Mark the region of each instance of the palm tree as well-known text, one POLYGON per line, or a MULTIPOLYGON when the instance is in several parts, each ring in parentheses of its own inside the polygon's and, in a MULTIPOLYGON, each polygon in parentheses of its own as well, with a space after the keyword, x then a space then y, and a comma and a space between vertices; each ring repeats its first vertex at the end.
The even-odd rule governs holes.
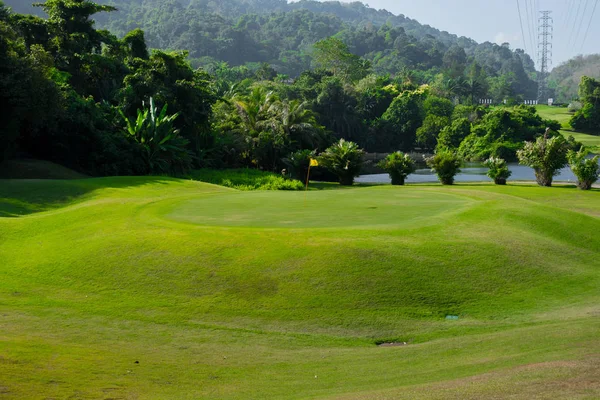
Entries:
POLYGON ((269 110, 276 120, 281 124, 281 128, 285 134, 292 142, 297 144, 301 148, 319 148, 324 142, 324 129, 317 122, 315 113, 312 110, 309 102, 296 100, 288 101, 273 103, 269 110))

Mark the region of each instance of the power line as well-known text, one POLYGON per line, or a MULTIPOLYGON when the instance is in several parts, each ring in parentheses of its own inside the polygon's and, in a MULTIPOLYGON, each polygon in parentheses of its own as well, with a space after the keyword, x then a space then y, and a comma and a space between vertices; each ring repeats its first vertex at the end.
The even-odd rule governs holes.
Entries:
POLYGON ((565 14, 566 16, 563 22, 563 27, 567 29, 568 25, 572 13, 573 5, 573 0, 569 0, 567 4, 567 13, 565 14))
POLYGON ((530 53, 527 50, 527 43, 526 43, 524 31, 523 26, 522 17, 519 2, 519 0, 516 0, 519 17, 520 24, 522 35, 523 41, 523 45, 526 52, 526 53, 530 53))
POLYGON ((531 0, 532 4, 531 6, 532 12, 532 29, 534 41, 534 48, 537 48, 538 44, 538 37, 539 33, 537 29, 538 17, 538 1, 536 0, 531 0))
POLYGON ((531 23, 529 8, 529 0, 525 0, 526 16, 527 25, 528 29, 530 43, 532 47, 533 49, 535 45, 535 41, 533 39, 533 33, 531 23))
POLYGON ((574 39, 573 46, 575 48, 578 42, 577 40, 579 37, 581 30, 582 25, 585 18, 586 12, 588 6, 589 0, 586 0, 584 9, 582 15, 580 23, 578 25, 577 33, 574 39))
POLYGON ((577 26, 577 22, 579 15, 579 13, 581 6, 582 1, 579 1, 578 4, 577 10, 575 16, 575 18, 573 22, 573 26, 571 32, 569 36, 568 45, 569 49, 571 46, 571 44, 575 30, 577 26))
POLYGON ((584 37, 581 45, 580 52, 581 53, 583 52, 583 48, 585 44, 587 38, 592 22, 595 11, 598 4, 598 0, 595 0, 594 6, 592 11, 588 25, 584 35, 584 37))

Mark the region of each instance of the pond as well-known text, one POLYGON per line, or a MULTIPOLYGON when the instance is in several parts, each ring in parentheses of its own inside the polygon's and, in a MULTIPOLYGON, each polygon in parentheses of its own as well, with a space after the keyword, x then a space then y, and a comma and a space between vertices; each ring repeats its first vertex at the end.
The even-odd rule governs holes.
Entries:
MULTIPOLYGON (((461 168, 461 173, 457 174, 455 178, 455 182, 472 182, 491 181, 486 174, 488 169, 480 163, 468 163, 461 168)), ((533 169, 514 163, 509 163, 509 169, 513 172, 509 180, 520 181, 535 181, 535 175, 533 169)), ((438 182, 437 176, 428 168, 422 168, 407 177, 406 183, 421 183, 438 182)), ((362 183, 391 183, 388 173, 381 174, 363 175, 357 178, 355 182, 362 183)), ((559 182, 570 182, 575 183, 577 179, 569 167, 560 170, 559 175, 555 176, 554 181, 559 182)))

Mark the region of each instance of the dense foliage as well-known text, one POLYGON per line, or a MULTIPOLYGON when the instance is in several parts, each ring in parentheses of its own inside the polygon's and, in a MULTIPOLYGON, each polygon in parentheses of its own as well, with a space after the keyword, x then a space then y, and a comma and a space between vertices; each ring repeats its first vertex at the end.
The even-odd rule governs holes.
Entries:
POLYGON ((570 167, 578 180, 577 185, 581 190, 590 190, 592 186, 600 177, 600 166, 598 163, 600 156, 588 157, 588 152, 581 148, 578 152, 571 150, 568 152, 567 157, 570 167))
MULTIPOLYGON (((113 2, 120 10, 86 0, 47 0, 41 7, 49 18, 16 14, 0 4, 0 102, 9 117, 1 119, 1 158, 26 157, 51 160, 90 175, 183 174, 193 168, 251 168, 279 173, 285 168, 290 176, 301 179, 306 175, 309 159, 342 142, 368 152, 391 153, 396 151, 451 152, 466 160, 484 160, 492 156, 512 160, 525 141, 535 140, 548 127, 558 130, 559 124, 539 118, 534 107, 514 106, 519 97, 531 89, 532 64, 521 51, 512 52, 507 46, 482 45, 425 27, 401 16, 396 17, 355 4, 271 1, 224 2, 177 1, 113 2), (231 60, 223 53, 195 70, 191 65, 199 60, 196 39, 210 50, 209 40, 218 40, 221 51, 241 59, 231 60), (230 27, 222 31, 237 38, 201 33, 210 21, 230 27), (507 101, 507 106, 477 106, 481 97, 507 101), (152 50, 148 47, 183 48, 189 44, 189 52, 152 50), (123 38, 96 27, 93 17, 103 26, 113 27, 123 38), (125 15, 141 21, 146 33, 133 23, 124 23, 125 15), (278 61, 282 43, 287 43, 285 57, 278 61), (183 40, 176 45, 167 41, 176 37, 183 40), (258 53, 266 57, 249 61, 258 53), (194 19, 200 14, 210 19, 194 19), (371 18, 374 24, 361 23, 371 18), (259 42, 262 50, 252 47, 259 42), (231 18, 239 19, 233 27, 231 18)), ((333 162, 328 167, 347 184, 353 179, 343 176, 333 162)))
POLYGON ((404 185, 406 177, 416 170, 416 165, 414 160, 407 154, 398 151, 390 154, 383 160, 377 164, 379 167, 387 172, 391 179, 392 185, 404 185))
POLYGON ((323 166, 338 176, 340 184, 348 186, 354 184, 354 178, 359 175, 363 164, 363 152, 356 143, 340 139, 340 141, 332 145, 321 154, 319 160, 319 164, 323 166))
POLYGON ((455 175, 460 172, 460 168, 462 161, 460 157, 455 153, 449 150, 440 150, 434 155, 426 159, 427 165, 437 174, 440 181, 443 185, 453 185, 455 175))
POLYGON ((239 169, 217 170, 204 168, 206 169, 196 170, 189 174, 189 178, 200 181, 232 188, 239 190, 301 190, 305 188, 303 184, 300 180, 287 179, 280 175, 274 173, 250 169, 239 169))
POLYGON ((600 79, 600 54, 591 54, 589 55, 579 55, 553 68, 548 78, 549 85, 553 90, 554 101, 560 103, 568 104, 579 97, 578 90, 582 77, 587 76, 596 79, 600 79))
POLYGON ((524 148, 518 151, 519 162, 534 169, 537 183, 541 186, 551 186, 554 176, 558 174, 560 170, 567 165, 567 154, 569 150, 569 143, 560 135, 549 138, 545 135, 540 137, 534 142, 526 142, 524 148))
POLYGON ((579 87, 579 98, 582 104, 582 107, 576 111, 570 122, 571 126, 575 129, 583 131, 598 133, 600 132, 600 81, 594 79, 583 75, 579 87))
MULTIPOLYGON (((438 30, 401 15, 394 15, 384 10, 376 10, 361 3, 322 2, 310 0, 291 2, 284 0, 224 0, 220 1, 188 0, 103 0, 102 3, 114 5, 119 11, 99 17, 100 26, 122 36, 137 28, 144 29, 151 48, 188 50, 195 66, 204 66, 218 69, 222 62, 256 71, 263 62, 271 65, 276 72, 296 77, 313 65, 313 44, 333 36, 345 44, 352 53, 371 62, 375 72, 396 74, 405 69, 419 72, 422 77, 428 79, 444 71, 458 84, 451 83, 458 91, 483 94, 490 88, 489 96, 519 95, 529 99, 536 98, 535 68, 532 59, 521 50, 512 51, 507 44, 499 45, 488 42, 479 44, 469 39, 438 30), (462 72, 474 60, 480 67, 476 77, 461 79, 462 72)), ((8 4, 17 7, 18 12, 28 12, 32 9, 24 5, 22 0, 8 0, 8 4)))

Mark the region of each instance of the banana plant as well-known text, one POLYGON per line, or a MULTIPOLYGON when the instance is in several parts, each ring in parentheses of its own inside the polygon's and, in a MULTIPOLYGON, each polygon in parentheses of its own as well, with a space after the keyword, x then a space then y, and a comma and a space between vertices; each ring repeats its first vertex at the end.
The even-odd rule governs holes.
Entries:
POLYGON ((128 118, 121 110, 119 111, 126 124, 126 132, 144 148, 145 160, 147 164, 148 172, 164 174, 173 173, 183 173, 191 167, 192 158, 190 153, 187 149, 188 140, 180 136, 180 131, 173 126, 179 114, 167 115, 168 105, 164 105, 160 111, 155 105, 153 98, 150 98, 149 107, 143 102, 143 109, 137 109, 137 118, 128 118))

